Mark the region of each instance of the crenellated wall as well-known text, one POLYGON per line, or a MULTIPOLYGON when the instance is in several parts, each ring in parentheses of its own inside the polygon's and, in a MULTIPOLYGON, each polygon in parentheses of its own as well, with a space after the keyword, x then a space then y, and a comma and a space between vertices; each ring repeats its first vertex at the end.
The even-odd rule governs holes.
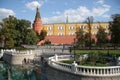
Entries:
POLYGON ((17 65, 21 65, 24 59, 26 58, 26 60, 29 59, 33 59, 34 57, 34 53, 33 55, 32 51, 27 51, 21 52, 17 51, 15 52, 11 52, 5 51, 7 52, 4 52, 3 56, 3 60, 11 64, 17 65))

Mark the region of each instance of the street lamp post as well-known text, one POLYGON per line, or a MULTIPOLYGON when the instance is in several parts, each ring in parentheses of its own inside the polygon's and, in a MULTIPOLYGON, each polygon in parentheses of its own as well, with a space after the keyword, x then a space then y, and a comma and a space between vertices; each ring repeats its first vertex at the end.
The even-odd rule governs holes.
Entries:
POLYGON ((74 45, 73 43, 74 51, 74 62, 75 60, 75 37, 74 40, 74 45))

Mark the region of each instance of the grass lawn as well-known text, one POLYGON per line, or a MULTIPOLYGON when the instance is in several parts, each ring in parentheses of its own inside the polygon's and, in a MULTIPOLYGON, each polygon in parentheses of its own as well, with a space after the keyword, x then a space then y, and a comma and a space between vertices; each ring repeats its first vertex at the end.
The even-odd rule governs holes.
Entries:
MULTIPOLYGON (((91 56, 89 60, 87 60, 83 61, 85 60, 78 62, 78 65, 89 66, 98 66, 103 67, 104 66, 108 66, 110 60, 112 60, 116 57, 120 56, 120 50, 108 50, 110 51, 106 50, 75 50, 76 57, 76 59, 78 55, 79 56, 83 54, 90 54, 91 56), (95 54, 97 55, 94 55, 95 54), (106 58, 107 57, 109 58, 106 58), (96 61, 98 62, 95 62, 96 61)), ((73 60, 68 60, 66 61, 61 61, 64 63, 68 63, 69 64, 73 63, 73 60)), ((72 50, 72 53, 74 53, 74 50, 72 50)))
MULTIPOLYGON (((108 54, 108 51, 110 55, 113 55, 120 56, 120 50, 108 50, 110 51, 106 50, 75 50, 76 55, 77 54, 81 54, 92 53, 97 53, 108 54)), ((74 50, 71 51, 74 52, 74 50)))

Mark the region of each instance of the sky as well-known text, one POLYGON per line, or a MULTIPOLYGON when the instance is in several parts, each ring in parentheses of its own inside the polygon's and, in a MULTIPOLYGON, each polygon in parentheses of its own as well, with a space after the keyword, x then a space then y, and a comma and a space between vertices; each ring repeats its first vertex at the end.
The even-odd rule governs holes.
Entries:
POLYGON ((25 19, 31 21, 32 24, 35 18, 36 12, 36 8, 37 6, 40 7, 40 13, 42 21, 44 24, 49 23, 58 23, 65 22, 68 16, 68 22, 84 22, 88 16, 93 16, 93 21, 96 22, 107 22, 111 20, 111 15, 116 14, 120 14, 120 0, 0 0, 0 21, 2 21, 2 19, 8 17, 10 15, 12 15, 19 19, 25 19))

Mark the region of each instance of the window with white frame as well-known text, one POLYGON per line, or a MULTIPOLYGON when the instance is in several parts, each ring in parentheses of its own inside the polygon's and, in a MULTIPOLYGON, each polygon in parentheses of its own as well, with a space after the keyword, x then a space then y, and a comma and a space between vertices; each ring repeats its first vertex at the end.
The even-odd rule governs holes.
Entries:
POLYGON ((61 32, 57 34, 60 36, 63 36, 65 34, 61 32))
POLYGON ((92 32, 93 35, 96 35, 98 33, 96 32, 92 32))
POLYGON ((69 35, 75 35, 75 33, 74 32, 70 32, 69 35))
POLYGON ((47 29, 49 30, 53 30, 53 26, 48 26, 47 29))
POLYGON ((54 34, 52 33, 47 33, 47 36, 52 36, 54 34))
POLYGON ((86 26, 80 26, 80 30, 81 28, 82 30, 86 28, 86 26))
POLYGON ((69 26, 70 31, 71 30, 74 30, 76 28, 73 26, 69 26))
POLYGON ((98 26, 94 26, 94 29, 98 29, 98 26))
POLYGON ((62 26, 58 26, 58 30, 64 30, 64 27, 62 26))
POLYGON ((105 29, 109 29, 109 26, 107 25, 106 24, 105 29))
POLYGON ((98 26, 92 26, 92 29, 98 29, 98 26))

